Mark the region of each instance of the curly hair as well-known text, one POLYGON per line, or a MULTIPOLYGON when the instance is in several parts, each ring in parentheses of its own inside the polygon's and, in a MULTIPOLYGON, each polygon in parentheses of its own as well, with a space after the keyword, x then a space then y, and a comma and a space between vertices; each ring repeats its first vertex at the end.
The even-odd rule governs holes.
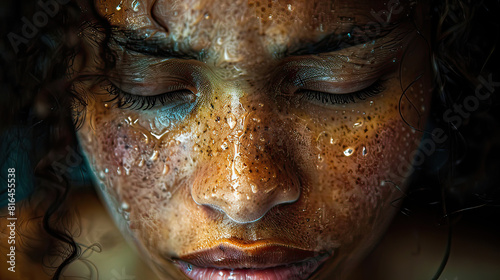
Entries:
MULTIPOLYGON (((43 215, 41 224, 55 249, 47 252, 48 258, 59 257, 59 261, 47 265, 52 271, 53 279, 59 279, 66 266, 81 255, 81 249, 68 230, 76 213, 65 203, 72 186, 76 183, 87 180, 82 166, 75 165, 65 169, 63 161, 77 150, 75 130, 84 116, 74 119, 72 110, 75 103, 85 106, 85 101, 73 93, 67 70, 76 53, 80 51, 80 26, 88 20, 74 1, 59 6, 60 10, 43 25, 38 26, 33 38, 23 41, 8 35, 20 31, 24 16, 34 14, 41 9, 32 1, 4 1, 0 4, 2 12, 2 38, 9 38, 0 42, 0 70, 2 89, 0 104, 0 145, 2 170, 14 162, 28 179, 19 188, 18 198, 26 198, 27 204, 43 215)), ((494 182, 500 166, 500 119, 497 112, 499 107, 492 83, 498 76, 497 68, 491 62, 499 59, 495 49, 500 33, 500 24, 495 18, 500 10, 500 1, 445 0, 431 2, 433 33, 429 42, 435 79, 435 89, 429 127, 440 127, 447 133, 447 141, 439 145, 434 153, 427 157, 424 164, 416 168, 402 211, 408 211, 417 204, 434 205, 436 201, 441 208, 439 214, 449 225, 465 210, 493 204, 498 201, 499 192, 494 182), (476 91, 487 97, 458 119, 453 119, 445 113, 455 110, 454 106, 468 103, 476 91)), ((106 31, 110 31, 109 23, 90 8, 90 13, 99 20, 98 24, 106 31)), ((446 264, 446 255, 441 267, 436 274, 436 280, 446 264)), ((2 198, 6 197, 7 189, 1 189, 2 198)), ((109 58, 103 46, 101 56, 109 58)), ((8 205, 6 200, 1 200, 0 206, 8 205)), ((6 181, 3 172, 0 177, 6 181)))

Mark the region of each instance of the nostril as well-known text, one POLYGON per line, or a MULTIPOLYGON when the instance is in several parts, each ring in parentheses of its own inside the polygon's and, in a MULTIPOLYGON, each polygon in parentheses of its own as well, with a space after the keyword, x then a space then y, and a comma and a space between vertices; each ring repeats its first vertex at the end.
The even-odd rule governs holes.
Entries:
POLYGON ((207 165, 198 173, 192 186, 191 193, 193 199, 197 204, 206 206, 224 213, 228 217, 233 221, 239 223, 251 223, 259 220, 274 207, 283 204, 295 203, 299 198, 301 191, 300 182, 297 172, 283 172, 290 167, 282 166, 276 169, 269 167, 268 169, 270 173, 276 175, 267 177, 263 181, 259 175, 254 173, 249 169, 241 174, 234 180, 224 172, 219 169, 217 174, 216 169, 213 165, 207 165))
MULTIPOLYGON (((282 196, 277 199, 270 200, 267 201, 256 198, 250 202, 242 200, 236 200, 231 203, 218 200, 213 200, 210 202, 203 199, 197 199, 193 196, 194 201, 198 204, 223 213, 234 222, 242 224, 256 222, 266 215, 271 209, 279 205, 284 204, 292 203, 298 200, 300 195, 300 191, 289 196, 282 196)), ((249 200, 247 196, 246 200, 249 200)), ((273 196, 272 192, 270 195, 273 196)), ((277 196, 273 197, 277 198, 277 196)))

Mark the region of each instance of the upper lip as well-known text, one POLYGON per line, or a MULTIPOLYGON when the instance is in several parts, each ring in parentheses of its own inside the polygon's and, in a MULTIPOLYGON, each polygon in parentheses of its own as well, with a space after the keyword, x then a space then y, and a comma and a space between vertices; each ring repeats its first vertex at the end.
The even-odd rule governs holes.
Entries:
POLYGON ((199 267, 207 267, 233 269, 244 268, 267 268, 300 262, 308 259, 317 258, 325 255, 315 251, 311 251, 288 245, 264 241, 260 241, 249 244, 243 244, 229 240, 225 240, 212 247, 198 250, 191 253, 179 256, 179 259, 199 267))

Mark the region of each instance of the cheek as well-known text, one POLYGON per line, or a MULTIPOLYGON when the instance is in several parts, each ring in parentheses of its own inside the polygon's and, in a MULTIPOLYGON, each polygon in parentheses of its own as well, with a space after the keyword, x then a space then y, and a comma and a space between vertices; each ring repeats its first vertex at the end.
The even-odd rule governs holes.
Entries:
POLYGON ((390 88, 383 97, 377 97, 373 103, 366 101, 350 108, 346 106, 341 110, 318 113, 318 117, 308 119, 311 153, 315 154, 312 167, 308 172, 311 176, 310 186, 305 195, 308 200, 304 202, 316 215, 316 229, 325 244, 332 243, 328 240, 337 240, 345 247, 353 246, 361 251, 364 246, 358 244, 373 244, 397 210, 397 204, 404 195, 408 177, 411 173, 413 159, 417 150, 422 134, 408 125, 405 121, 415 125, 420 120, 422 125, 414 127, 420 129, 425 123, 425 113, 416 114, 415 107, 422 108, 427 105, 427 97, 421 98, 411 104, 404 102, 399 103, 400 90, 390 88))
POLYGON ((155 118, 144 117, 144 113, 127 112, 123 110, 106 108, 103 104, 93 106, 93 110, 88 111, 86 122, 78 132, 80 141, 96 175, 97 182, 112 213, 117 214, 118 222, 125 220, 128 224, 124 231, 131 229, 140 235, 144 234, 152 234, 150 230, 158 226, 153 225, 160 220, 161 214, 170 211, 178 206, 178 202, 171 198, 180 190, 185 190, 181 186, 186 184, 191 173, 195 160, 191 154, 192 146, 186 134, 179 131, 170 131, 171 127, 164 127, 154 122, 155 118))

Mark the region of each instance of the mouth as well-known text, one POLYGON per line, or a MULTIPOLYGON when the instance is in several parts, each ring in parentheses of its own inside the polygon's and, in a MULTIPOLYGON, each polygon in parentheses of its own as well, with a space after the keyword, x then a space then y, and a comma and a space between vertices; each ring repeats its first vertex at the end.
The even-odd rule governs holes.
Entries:
POLYGON ((196 251, 192 253, 180 256, 175 263, 186 276, 193 280, 211 279, 216 280, 232 280, 249 279, 256 280, 307 279, 328 259, 331 254, 314 251, 306 250, 287 245, 262 241, 249 244, 242 244, 228 240, 220 243, 213 247, 196 251))

